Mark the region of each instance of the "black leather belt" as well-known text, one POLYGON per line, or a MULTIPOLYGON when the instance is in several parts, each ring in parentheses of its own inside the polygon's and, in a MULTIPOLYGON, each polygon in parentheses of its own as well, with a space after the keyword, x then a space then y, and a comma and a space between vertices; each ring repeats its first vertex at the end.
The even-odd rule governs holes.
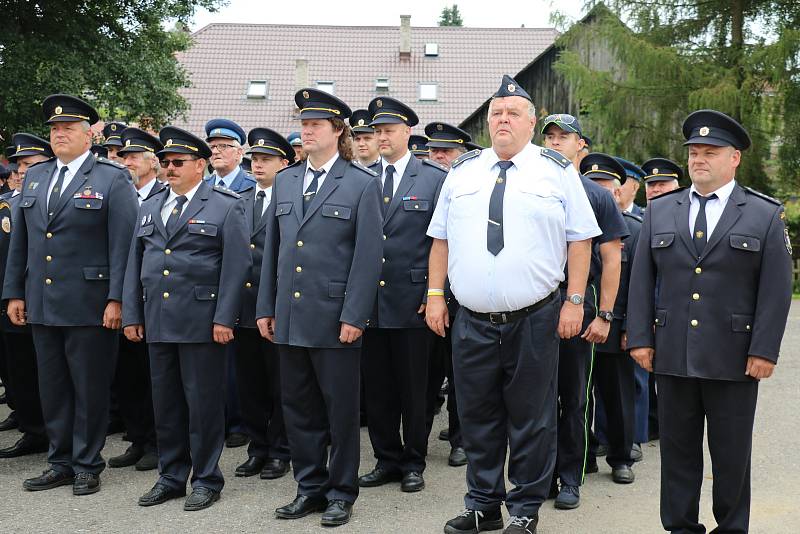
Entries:
POLYGON ((507 312, 495 312, 483 313, 477 312, 464 308, 474 317, 478 319, 488 321, 493 324, 505 324, 517 321, 535 312, 553 301, 559 293, 556 289, 551 294, 534 304, 525 308, 519 310, 507 312))

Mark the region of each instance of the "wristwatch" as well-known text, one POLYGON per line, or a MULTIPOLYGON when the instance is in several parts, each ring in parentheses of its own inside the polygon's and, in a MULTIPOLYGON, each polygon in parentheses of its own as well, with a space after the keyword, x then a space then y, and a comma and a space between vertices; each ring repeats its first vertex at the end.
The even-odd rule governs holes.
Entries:
POLYGON ((609 311, 604 311, 600 310, 599 312, 598 310, 597 316, 604 320, 608 322, 612 322, 614 317, 613 312, 609 311))
POLYGON ((584 299, 583 295, 579 294, 573 294, 568 296, 568 301, 572 303, 572 304, 579 305, 583 304, 584 300, 584 299))

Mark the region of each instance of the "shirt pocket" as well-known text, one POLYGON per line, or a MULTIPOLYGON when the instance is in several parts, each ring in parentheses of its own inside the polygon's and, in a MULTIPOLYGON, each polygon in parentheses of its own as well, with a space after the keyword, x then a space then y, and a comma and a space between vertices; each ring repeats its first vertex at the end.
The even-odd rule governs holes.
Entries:
POLYGON ((652 237, 651 242, 651 248, 656 249, 668 248, 674 243, 675 233, 665 233, 663 234, 657 234, 652 237))
POLYGON ((93 198, 73 198, 73 204, 75 208, 87 210, 98 210, 102 208, 103 203, 103 199, 93 198))
POLYGON ((323 217, 338 218, 336 219, 349 220, 351 217, 352 208, 348 207, 341 206, 329 204, 324 204, 321 209, 321 213, 323 217))
POLYGON ((731 234, 729 239, 730 241, 730 246, 735 249, 748 252, 760 252, 760 239, 750 236, 734 234, 731 234))
POLYGON ((207 236, 214 237, 218 234, 218 229, 217 225, 208 223, 192 223, 190 222, 187 226, 188 233, 198 235, 202 235, 207 236))
POLYGON ((276 217, 286 215, 292 212, 293 203, 280 203, 276 205, 276 217))

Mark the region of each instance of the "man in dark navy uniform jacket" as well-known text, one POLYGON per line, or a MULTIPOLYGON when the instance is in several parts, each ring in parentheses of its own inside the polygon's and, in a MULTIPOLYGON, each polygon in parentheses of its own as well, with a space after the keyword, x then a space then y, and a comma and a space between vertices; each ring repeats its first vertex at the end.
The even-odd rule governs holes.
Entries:
POLYGON ((701 484, 704 476, 703 459, 704 426, 707 431, 713 478, 713 511, 717 526, 714 532, 745 533, 749 531, 751 448, 759 380, 770 377, 778 359, 792 295, 791 251, 781 203, 736 183, 735 176, 743 151, 752 144, 746 130, 733 119, 718 111, 704 110, 691 113, 682 126, 689 147, 688 166, 693 186, 668 193, 649 201, 634 262, 629 295, 628 342, 632 357, 643 367, 654 372, 657 380, 661 454, 661 518, 664 529, 675 533, 706 532, 698 517, 701 484))

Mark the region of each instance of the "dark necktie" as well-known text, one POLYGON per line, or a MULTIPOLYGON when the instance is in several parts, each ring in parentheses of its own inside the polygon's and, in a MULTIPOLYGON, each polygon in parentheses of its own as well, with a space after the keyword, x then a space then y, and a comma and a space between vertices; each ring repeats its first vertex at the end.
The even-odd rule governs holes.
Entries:
POLYGON ((61 167, 55 184, 49 196, 48 203, 48 215, 50 219, 56 210, 57 203, 60 198, 66 172, 68 171, 68 167, 65 165, 61 167))
POLYGON ((393 191, 394 187, 393 182, 393 176, 395 172, 395 169, 393 165, 387 165, 385 171, 385 177, 383 187, 383 199, 382 208, 383 214, 385 217, 389 205, 393 196, 393 191))
POLYGON ((262 216, 265 196, 265 191, 262 190, 257 193, 257 197, 254 208, 253 215, 253 229, 255 229, 258 225, 262 216))
POLYGON ((708 239, 707 223, 706 210, 705 212, 706 205, 709 200, 717 198, 716 194, 705 197, 695 192, 693 193, 699 204, 699 210, 696 218, 692 237, 693 239, 698 258, 702 255, 708 239))
POLYGON ((313 178, 309 185, 304 194, 303 211, 304 216, 308 206, 312 201, 316 194, 318 189, 318 180, 325 172, 324 168, 319 170, 312 170, 313 178))
POLYGON ((497 164, 501 169, 491 194, 489 206, 489 217, 487 231, 487 249, 495 256, 504 248, 503 223, 503 205, 504 193, 506 185, 506 172, 514 163, 510 161, 499 161, 497 164))
POLYGON ((172 236, 177 229, 180 216, 184 205, 188 200, 186 196, 182 195, 176 197, 176 205, 172 210, 169 216, 165 226, 168 236, 172 236))

